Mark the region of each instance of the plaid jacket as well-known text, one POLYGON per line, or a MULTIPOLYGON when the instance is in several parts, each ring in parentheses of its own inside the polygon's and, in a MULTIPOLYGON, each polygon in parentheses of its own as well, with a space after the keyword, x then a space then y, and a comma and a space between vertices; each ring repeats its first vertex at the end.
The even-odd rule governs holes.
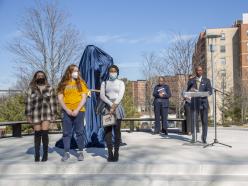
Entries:
POLYGON ((52 121, 50 120, 54 119, 55 115, 57 112, 57 97, 53 88, 47 85, 41 93, 40 90, 38 88, 34 90, 30 88, 28 89, 26 101, 26 105, 25 112, 26 116, 27 116, 31 117, 32 121, 32 123, 39 123, 42 121, 52 121))

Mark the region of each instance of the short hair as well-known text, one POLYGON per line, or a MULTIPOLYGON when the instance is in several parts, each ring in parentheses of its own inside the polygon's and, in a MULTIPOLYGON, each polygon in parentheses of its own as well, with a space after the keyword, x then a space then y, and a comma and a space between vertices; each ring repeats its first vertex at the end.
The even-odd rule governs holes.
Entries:
POLYGON ((118 66, 114 65, 111 65, 108 69, 109 72, 111 68, 113 68, 117 71, 117 75, 119 75, 119 70, 118 66))
POLYGON ((195 67, 195 71, 199 68, 203 69, 204 68, 200 65, 198 65, 195 67))

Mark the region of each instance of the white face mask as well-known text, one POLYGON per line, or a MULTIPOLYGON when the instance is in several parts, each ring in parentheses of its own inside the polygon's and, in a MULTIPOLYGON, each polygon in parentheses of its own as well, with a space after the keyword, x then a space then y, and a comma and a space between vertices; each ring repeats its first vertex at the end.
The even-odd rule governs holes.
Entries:
POLYGON ((73 79, 77 79, 78 77, 78 72, 72 72, 72 77, 73 79))
POLYGON ((117 75, 118 77, 117 73, 111 73, 109 74, 110 80, 114 80, 117 79, 117 75))

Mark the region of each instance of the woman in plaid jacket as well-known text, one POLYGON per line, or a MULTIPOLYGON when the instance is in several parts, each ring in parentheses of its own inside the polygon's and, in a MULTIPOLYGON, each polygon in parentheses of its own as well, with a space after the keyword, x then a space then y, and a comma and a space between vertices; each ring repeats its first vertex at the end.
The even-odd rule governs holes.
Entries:
POLYGON ((43 147, 43 156, 41 161, 47 161, 48 155, 48 146, 49 140, 48 133, 50 121, 54 121, 57 110, 57 98, 53 88, 48 84, 47 77, 43 71, 37 71, 34 76, 29 86, 27 94, 25 113, 27 117, 27 121, 33 125, 35 133, 34 134, 35 156, 35 162, 40 162, 40 145, 42 139, 43 147))

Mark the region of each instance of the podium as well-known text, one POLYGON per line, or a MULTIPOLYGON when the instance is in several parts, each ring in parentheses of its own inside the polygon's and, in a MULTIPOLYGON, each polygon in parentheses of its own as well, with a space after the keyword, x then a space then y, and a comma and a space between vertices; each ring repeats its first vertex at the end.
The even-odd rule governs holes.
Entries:
MULTIPOLYGON (((196 125, 196 115, 197 107, 195 99, 193 102, 194 103, 193 106, 193 117, 192 119, 193 123, 192 121, 193 126, 192 141, 192 143, 196 143, 197 141, 196 125)), ((193 92, 185 92, 183 93, 184 97, 199 98, 204 97, 208 97, 210 95, 209 92, 204 92, 197 91, 193 92)), ((192 104, 192 101, 191 102, 192 104)))

